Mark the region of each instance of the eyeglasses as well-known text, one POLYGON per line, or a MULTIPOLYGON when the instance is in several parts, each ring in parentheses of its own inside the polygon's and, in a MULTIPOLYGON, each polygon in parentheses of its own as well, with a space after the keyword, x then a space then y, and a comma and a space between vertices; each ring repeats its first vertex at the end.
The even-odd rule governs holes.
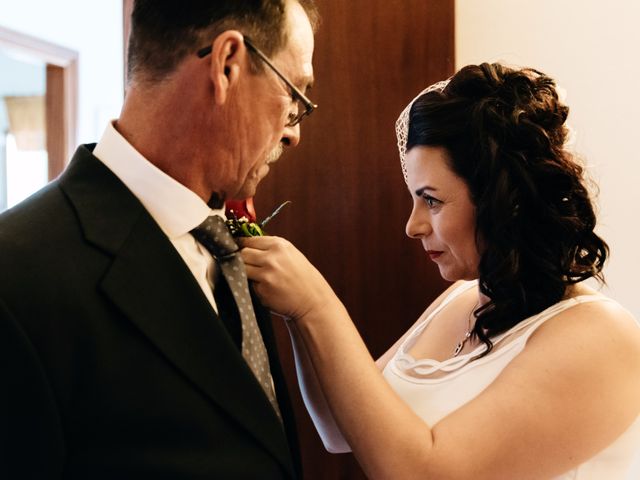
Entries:
MULTIPOLYGON (((248 49, 254 52, 291 90, 292 99, 296 102, 297 106, 296 112, 290 112, 287 126, 292 127, 299 124, 304 118, 312 113, 318 107, 308 98, 283 75, 273 64, 263 52, 254 45, 248 37, 244 36, 244 42, 248 49)), ((203 58, 210 54, 212 50, 212 46, 208 46, 201 49, 196 52, 199 58, 203 58)))

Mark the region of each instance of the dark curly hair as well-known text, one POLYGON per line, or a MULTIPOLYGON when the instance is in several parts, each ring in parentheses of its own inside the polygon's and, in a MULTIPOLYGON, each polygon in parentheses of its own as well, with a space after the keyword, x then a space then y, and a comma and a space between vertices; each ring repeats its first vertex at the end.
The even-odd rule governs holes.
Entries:
MULTIPOLYGON (((197 50, 209 44, 214 38, 225 30, 236 29, 249 36, 267 55, 271 55, 286 45, 287 39, 284 23, 287 0, 135 0, 131 18, 131 30, 128 48, 128 77, 132 78, 137 75, 143 79, 152 83, 161 81, 167 75, 171 73, 186 56, 195 54, 197 50)), ((318 27, 319 15, 314 0, 293 0, 300 4, 307 14, 314 30, 318 27)))
POLYGON ((484 356, 492 350, 491 337, 506 331, 524 319, 541 311, 562 299, 569 285, 594 277, 603 282, 602 269, 608 254, 608 245, 594 232, 596 218, 581 166, 564 146, 568 132, 565 122, 570 109, 559 100, 554 81, 543 73, 530 68, 514 69, 498 63, 466 66, 455 74, 443 90, 426 93, 415 101, 410 111, 407 150, 417 145, 439 146, 447 149, 451 168, 468 186, 476 211, 476 243, 481 256, 479 267, 479 289, 490 301, 474 312, 477 320, 472 334, 487 345, 484 356))

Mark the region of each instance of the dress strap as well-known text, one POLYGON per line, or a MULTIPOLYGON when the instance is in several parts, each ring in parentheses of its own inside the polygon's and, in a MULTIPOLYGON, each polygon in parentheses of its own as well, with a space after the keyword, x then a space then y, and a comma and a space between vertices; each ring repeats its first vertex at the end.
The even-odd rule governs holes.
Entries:
MULTIPOLYGON (((495 350, 488 356, 477 361, 481 363, 487 362, 495 355, 501 355, 509 351, 515 352, 522 349, 531 335, 536 331, 538 327, 561 312, 581 303, 597 301, 615 301, 601 294, 591 294, 571 298, 558 302, 539 313, 528 318, 519 323, 493 340, 495 350), (517 335, 520 331, 525 331, 521 335, 517 335)), ((441 361, 430 359, 415 359, 407 352, 406 345, 425 328, 432 316, 437 313, 439 307, 408 337, 396 354, 395 365, 399 370, 415 378, 425 379, 436 372, 449 373, 459 372, 465 366, 472 362, 484 349, 484 345, 480 345, 472 351, 462 355, 441 361)), ((471 287, 474 282, 468 282, 453 291, 445 300, 451 300, 462 292, 471 287)))
POLYGON ((524 330, 523 334, 517 337, 514 341, 516 342, 525 343, 532 334, 543 324, 548 320, 554 317, 560 313, 582 303, 601 301, 606 301, 615 302, 614 300, 602 294, 597 293, 595 294, 581 295, 563 300, 549 307, 541 312, 526 319, 516 325, 506 332, 498 336, 493 343, 496 345, 505 338, 524 330))

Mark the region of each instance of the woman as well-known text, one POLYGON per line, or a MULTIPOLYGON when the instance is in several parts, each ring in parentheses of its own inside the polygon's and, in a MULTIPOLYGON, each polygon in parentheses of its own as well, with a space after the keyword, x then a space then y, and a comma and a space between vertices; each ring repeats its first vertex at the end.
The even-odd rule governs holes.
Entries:
POLYGON ((428 257, 436 263, 443 278, 456 282, 426 309, 413 327, 374 363, 341 302, 315 268, 287 241, 273 237, 244 239, 243 257, 257 293, 269 308, 288 317, 306 404, 329 451, 353 451, 369 478, 498 479, 623 479, 640 442, 640 330, 634 318, 616 303, 581 282, 592 277, 599 279, 609 248, 594 232, 595 217, 580 167, 565 148, 568 108, 560 102, 552 79, 532 69, 515 70, 495 63, 465 67, 450 79, 428 88, 408 106, 397 122, 401 162, 414 207, 406 227, 407 235, 421 241, 428 257))

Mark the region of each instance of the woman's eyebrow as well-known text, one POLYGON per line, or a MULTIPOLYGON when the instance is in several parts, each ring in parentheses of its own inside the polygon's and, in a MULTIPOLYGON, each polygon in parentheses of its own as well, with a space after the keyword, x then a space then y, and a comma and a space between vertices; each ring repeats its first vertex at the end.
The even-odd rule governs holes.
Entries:
POLYGON ((427 185, 415 190, 416 197, 417 196, 422 196, 423 192, 427 190, 434 192, 437 191, 437 188, 427 185))

